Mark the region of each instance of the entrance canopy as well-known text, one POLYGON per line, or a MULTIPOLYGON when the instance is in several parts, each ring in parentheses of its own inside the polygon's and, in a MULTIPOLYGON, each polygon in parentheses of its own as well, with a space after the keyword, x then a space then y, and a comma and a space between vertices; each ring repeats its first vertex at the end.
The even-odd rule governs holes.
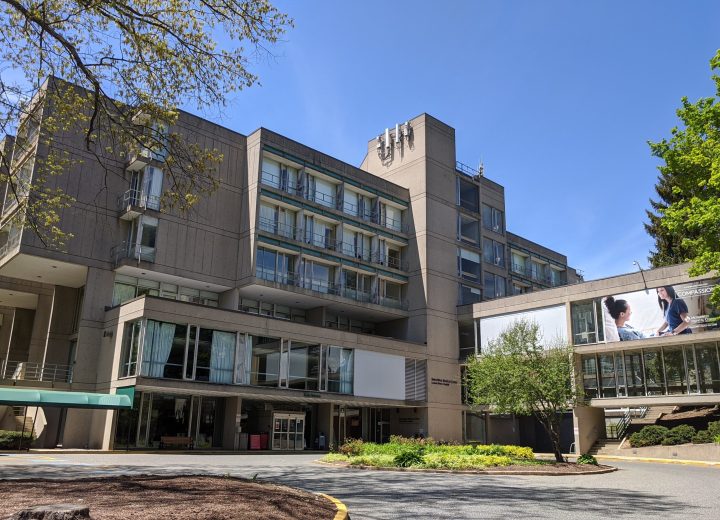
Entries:
POLYGON ((0 405, 11 406, 29 406, 54 407, 105 409, 131 409, 133 404, 130 396, 126 394, 109 394, 78 392, 70 392, 15 388, 0 388, 0 405))

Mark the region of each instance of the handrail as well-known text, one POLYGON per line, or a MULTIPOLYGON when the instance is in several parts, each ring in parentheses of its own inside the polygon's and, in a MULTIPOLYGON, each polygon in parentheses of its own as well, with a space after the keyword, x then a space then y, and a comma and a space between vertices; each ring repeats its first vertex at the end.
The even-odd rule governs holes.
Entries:
POLYGON ((478 177, 484 174, 478 169, 473 168, 466 164, 456 160, 456 170, 462 173, 467 176, 474 178, 478 177))
POLYGON ((47 363, 40 363, 32 362, 3 360, 0 370, 0 379, 22 380, 29 381, 72 382, 72 377, 73 367, 70 365, 47 363))
POLYGON ((299 228, 288 224, 276 221, 266 217, 259 217, 259 226, 261 230, 270 233, 286 238, 297 239, 297 237, 301 235, 299 228))
POLYGON ((154 262, 156 249, 153 247, 145 246, 141 244, 124 242, 112 248, 111 253, 111 257, 116 265, 122 260, 127 258, 142 261, 154 262))
POLYGON ((133 206, 158 210, 160 209, 160 197, 155 195, 150 195, 141 190, 129 189, 118 197, 117 203, 119 211, 126 210, 129 206, 133 206))

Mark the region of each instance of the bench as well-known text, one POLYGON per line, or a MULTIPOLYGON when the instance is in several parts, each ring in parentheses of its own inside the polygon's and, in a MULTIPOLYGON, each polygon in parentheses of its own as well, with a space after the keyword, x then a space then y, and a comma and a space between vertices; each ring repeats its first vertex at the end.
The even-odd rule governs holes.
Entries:
POLYGON ((192 437, 182 436, 161 436, 159 448, 162 449, 166 447, 174 446, 181 447, 185 447, 189 449, 193 449, 194 443, 192 437))

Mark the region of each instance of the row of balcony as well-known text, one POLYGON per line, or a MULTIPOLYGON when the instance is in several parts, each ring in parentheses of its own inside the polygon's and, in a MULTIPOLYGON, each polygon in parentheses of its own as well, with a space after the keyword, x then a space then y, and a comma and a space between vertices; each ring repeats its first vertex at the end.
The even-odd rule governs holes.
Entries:
POLYGON ((513 263, 512 262, 511 269, 512 272, 546 285, 555 286, 563 285, 563 281, 539 272, 535 268, 513 263))
POLYGON ((408 310, 408 301, 388 296, 383 296, 372 292, 346 286, 324 279, 315 278, 304 273, 289 271, 280 271, 258 267, 256 271, 256 277, 268 281, 309 290, 324 295, 334 295, 343 297, 357 302, 378 304, 387 307, 408 310))
POLYGON ((385 254, 381 251, 365 249, 358 247, 353 243, 335 239, 334 234, 324 234, 314 233, 292 225, 281 223, 265 217, 260 217, 259 226, 261 230, 283 238, 300 242, 343 254, 354 258, 400 270, 408 271, 408 264, 395 256, 385 254))
POLYGON ((340 200, 340 197, 318 191, 310 191, 305 189, 305 186, 292 183, 272 173, 263 170, 261 180, 264 185, 304 198, 320 205, 338 210, 367 222, 375 223, 393 231, 407 233, 408 229, 407 223, 404 223, 399 219, 384 215, 377 211, 372 209, 363 207, 348 201, 340 200))
POLYGON ((45 363, 40 363, 19 361, 3 360, 0 364, 0 380, 16 380, 71 383, 73 370, 72 365, 45 363))

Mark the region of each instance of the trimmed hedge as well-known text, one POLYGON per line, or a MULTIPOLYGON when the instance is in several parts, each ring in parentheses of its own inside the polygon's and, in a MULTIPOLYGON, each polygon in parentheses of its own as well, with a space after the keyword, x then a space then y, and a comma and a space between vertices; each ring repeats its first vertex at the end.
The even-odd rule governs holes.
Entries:
POLYGON ((632 447, 640 447, 656 445, 661 443, 669 431, 666 427, 654 425, 650 425, 644 427, 638 432, 632 434, 629 439, 632 447))
POLYGON ((715 421, 714 422, 710 422, 709 421, 707 430, 713 438, 714 437, 720 436, 720 421, 715 421))
POLYGON ((693 436, 692 441, 693 444, 704 444, 713 442, 713 438, 708 430, 699 431, 693 436))
POLYGON ((31 432, 21 432, 5 430, 0 430, 0 449, 8 449, 6 450, 18 449, 22 446, 27 447, 36 439, 31 432))
POLYGON ((661 443, 663 445, 674 445, 690 443, 696 432, 694 427, 687 425, 678 425, 670 430, 663 439, 661 443))

